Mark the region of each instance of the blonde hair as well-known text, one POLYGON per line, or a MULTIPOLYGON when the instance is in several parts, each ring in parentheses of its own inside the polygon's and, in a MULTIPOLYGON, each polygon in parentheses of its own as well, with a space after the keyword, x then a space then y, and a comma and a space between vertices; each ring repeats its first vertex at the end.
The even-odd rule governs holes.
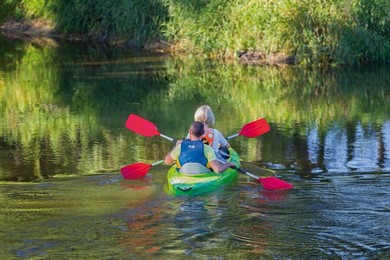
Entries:
POLYGON ((206 124, 209 127, 213 127, 215 123, 215 118, 213 113, 211 109, 208 105, 202 105, 197 109, 195 113, 194 118, 195 121, 199 121, 206 124))

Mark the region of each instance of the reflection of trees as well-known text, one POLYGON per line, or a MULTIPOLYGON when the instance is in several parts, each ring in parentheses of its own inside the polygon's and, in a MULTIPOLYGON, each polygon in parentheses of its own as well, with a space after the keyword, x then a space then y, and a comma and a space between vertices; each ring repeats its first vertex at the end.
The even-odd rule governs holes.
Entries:
POLYGON ((65 68, 60 71, 59 91, 58 94, 63 102, 67 105, 71 103, 73 109, 80 109, 88 107, 95 112, 103 112, 112 111, 114 107, 116 112, 126 110, 129 104, 140 103, 153 91, 158 91, 166 85, 166 81, 163 74, 164 70, 164 57, 154 56, 145 56, 139 57, 138 53, 126 53, 125 50, 120 51, 116 50, 104 50, 97 54, 95 49, 85 48, 84 51, 92 55, 87 55, 82 52, 75 52, 73 44, 65 47, 65 50, 59 50, 61 58, 64 52, 70 58, 68 52, 73 53, 81 58, 64 63, 65 68), (122 58, 122 54, 127 56, 122 58))
POLYGON ((365 172, 374 172, 379 171, 388 172, 390 163, 390 139, 388 134, 388 121, 383 124, 375 127, 371 125, 364 126, 360 123, 349 123, 346 125, 339 125, 335 123, 331 128, 324 129, 318 128, 318 124, 311 127, 304 133, 297 133, 302 128, 282 129, 275 129, 269 133, 261 140, 262 144, 262 156, 254 159, 269 163, 271 168, 284 170, 291 169, 299 172, 303 174, 307 173, 318 174, 323 172, 332 173, 365 172))
POLYGON ((364 127, 372 123, 381 124, 388 115, 390 105, 387 101, 388 91, 387 83, 390 79, 389 67, 370 68, 336 71, 315 71, 290 68, 285 69, 269 68, 239 67, 229 64, 213 64, 204 62, 186 61, 184 66, 179 63, 171 63, 172 68, 167 71, 173 75, 169 90, 166 94, 167 98, 175 102, 179 100, 201 99, 205 103, 211 104, 216 111, 223 111, 231 117, 218 117, 218 124, 226 126, 225 132, 233 132, 244 122, 248 122, 259 117, 266 117, 271 123, 275 122, 276 128, 271 126, 272 130, 262 139, 261 154, 250 152, 258 150, 259 142, 255 142, 238 140, 233 142, 239 143, 244 156, 250 155, 253 159, 274 162, 280 162, 295 165, 302 171, 311 171, 314 167, 319 167, 318 171, 329 167, 331 171, 342 172, 348 170, 346 163, 351 161, 351 156, 359 156, 350 152, 354 143, 356 128, 355 122, 359 120, 364 127), (308 153, 307 136, 302 131, 312 126, 318 128, 317 147, 311 157, 317 157, 317 163, 313 162, 308 153), (337 133, 330 129, 338 125, 341 132, 337 133), (348 147, 343 146, 348 139, 348 147))
POLYGON ((174 138, 184 137, 197 106, 206 102, 212 106, 217 118, 217 128, 226 134, 234 134, 246 123, 263 116, 271 123, 271 132, 258 139, 238 138, 231 142, 246 160, 256 160, 293 165, 307 172, 316 167, 341 171, 352 158, 359 158, 362 154, 352 150, 366 145, 354 144, 355 138, 370 143, 374 142, 376 133, 380 137, 378 160, 389 169, 388 132, 375 129, 368 141, 356 135, 356 121, 360 122, 364 132, 370 124, 382 126, 390 112, 390 105, 387 101, 387 83, 390 79, 389 68, 378 68, 372 71, 302 71, 292 68, 285 69, 246 67, 192 60, 186 61, 177 61, 154 55, 150 56, 109 49, 101 51, 85 46, 66 45, 57 47, 42 47, 31 45, 21 45, 21 50, 16 59, 7 61, 7 70, 2 64, 0 78, 1 130, 0 143, 3 153, 0 168, 2 179, 17 180, 28 180, 60 174, 81 174, 115 170, 130 162, 160 160, 173 144, 157 138, 150 140, 128 132, 123 125, 129 113, 136 112, 154 122, 163 133, 174 138), (333 167, 345 154, 349 158, 333 167), (9 172, 16 172, 19 176, 10 176, 9 172), (316 128, 316 134, 307 130, 316 128))
POLYGON ((384 158, 380 161, 380 164, 383 168, 384 171, 390 171, 390 121, 386 121, 381 130, 381 133, 379 141, 380 143, 380 147, 384 147, 380 150, 383 151, 380 156, 380 158, 384 158))
POLYGON ((0 62, 1 70, 9 71, 15 69, 17 63, 23 56, 25 52, 25 44, 20 40, 16 39, 12 39, 12 41, 8 40, 10 39, 4 38, 1 33, 0 36, 0 62))
MULTIPOLYGON (((121 120, 113 121, 119 125, 116 129, 122 130, 124 121, 129 112, 126 108, 129 104, 140 103, 149 93, 161 87, 158 74, 161 70, 161 59, 151 57, 114 61, 105 60, 106 55, 91 54, 98 62, 86 62, 83 55, 78 62, 77 53, 73 52, 74 56, 57 56, 58 48, 24 45, 24 55, 12 65, 16 68, 0 77, 0 98, 2 122, 2 139, 1 146, 7 156, 0 164, 0 174, 3 179, 25 181, 60 174, 70 174, 89 173, 114 170, 129 161, 129 156, 133 160, 150 160, 155 157, 149 149, 130 149, 149 142, 136 137, 123 136, 110 130, 100 118, 119 116, 121 120), (10 172, 17 173, 17 176, 9 175, 10 172), (63 59, 62 64, 57 62, 58 59, 63 59)), ((75 49, 71 45, 70 50, 75 49)))
POLYGON ((370 172, 378 170, 379 156, 378 157, 379 149, 379 143, 377 137, 378 133, 370 127, 363 129, 362 124, 357 124, 355 128, 355 138, 353 141, 352 146, 350 150, 351 158, 346 165, 351 169, 355 169, 361 171, 366 171, 370 172))
POLYGON ((367 172, 384 171, 389 171, 390 159, 389 153, 390 149, 390 139, 388 135, 388 120, 380 127, 364 126, 360 123, 343 126, 334 125, 333 127, 325 131, 325 136, 318 134, 317 129, 312 127, 305 135, 297 139, 296 134, 292 137, 294 141, 293 147, 286 156, 293 159, 290 163, 297 162, 300 172, 305 172, 310 171, 315 174, 320 170, 321 172, 325 171, 329 173, 367 172), (310 165, 302 163, 303 162, 310 162, 310 165), (307 145, 307 149, 303 148, 307 145))
POLYGON ((191 61, 185 61, 185 63, 170 64, 173 68, 167 71, 173 75, 167 98, 173 101, 184 99, 201 99, 206 103, 211 103, 218 109, 223 109, 233 113, 237 118, 243 122, 262 116, 269 118, 273 121, 291 125, 295 122, 318 123, 325 126, 330 120, 345 121, 353 118, 362 119, 366 122, 371 119, 378 120, 390 110, 390 106, 387 100, 387 83, 390 79, 390 67, 385 67, 363 70, 323 71, 301 70, 293 68, 280 69, 276 68, 264 68, 235 66, 231 64, 220 64, 202 63, 191 61))
POLYGON ((345 129, 341 129, 336 126, 328 131, 325 139, 324 148, 324 164, 328 172, 334 173, 347 172, 348 170, 346 166, 346 163, 348 159, 348 146, 347 135, 345 129))

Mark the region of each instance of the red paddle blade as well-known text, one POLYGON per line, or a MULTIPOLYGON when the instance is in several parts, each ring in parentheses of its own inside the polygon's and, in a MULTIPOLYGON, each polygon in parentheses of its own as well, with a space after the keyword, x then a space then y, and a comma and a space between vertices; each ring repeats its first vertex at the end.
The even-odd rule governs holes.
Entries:
POLYGON ((261 183, 265 189, 270 190, 285 190, 292 189, 293 187, 293 185, 289 183, 272 176, 269 177, 261 178, 258 179, 258 182, 262 182, 261 183))
POLYGON ((151 164, 141 163, 143 162, 138 162, 121 168, 121 170, 120 170, 124 179, 128 179, 133 180, 140 178, 146 175, 152 166, 151 164))
POLYGON ((156 125, 149 121, 141 117, 131 113, 127 120, 125 126, 130 130, 134 131, 134 132, 147 137, 151 137, 156 135, 160 135, 160 133, 157 128, 156 125))
POLYGON ((239 135, 242 135, 249 138, 257 137, 258 136, 267 133, 270 129, 270 127, 266 120, 267 119, 262 118, 247 124, 243 126, 243 127, 239 133, 239 135))

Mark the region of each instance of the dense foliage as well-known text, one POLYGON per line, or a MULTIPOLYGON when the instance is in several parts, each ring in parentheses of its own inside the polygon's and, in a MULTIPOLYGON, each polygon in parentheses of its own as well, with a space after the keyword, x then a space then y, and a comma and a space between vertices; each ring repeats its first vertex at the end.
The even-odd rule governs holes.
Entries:
POLYGON ((166 35, 178 42, 182 48, 200 52, 231 54, 238 51, 249 50, 262 51, 266 53, 279 52, 296 55, 299 62, 310 63, 343 63, 350 64, 371 62, 390 61, 390 2, 385 0, 285 0, 281 1, 260 0, 252 1, 230 0, 228 5, 224 0, 198 1, 196 6, 189 0, 167 0, 170 20, 166 25, 166 35))
MULTIPOLYGON (((165 7, 161 4, 159 0, 122 0, 118 1, 98 0, 72 0, 68 1, 54 0, 6 0, 7 13, 12 13, 12 7, 15 18, 40 19, 40 18, 47 19, 54 21, 59 32, 74 36, 82 35, 95 40, 112 41, 120 39, 125 39, 134 45, 140 45, 164 37, 160 33, 160 27, 167 15, 165 7)), ((0 4, 0 11, 2 8, 2 4, 0 4)))
POLYGON ((197 1, 187 0, 122 0, 118 1, 100 0, 72 0, 68 1, 52 0, 6 0, 0 7, 1 12, 12 13, 14 17, 41 18, 54 20, 60 32, 72 35, 83 34, 95 39, 112 40, 122 39, 136 45, 162 39, 167 40, 173 44, 176 50, 211 56, 232 56, 241 51, 257 51, 267 53, 277 52, 295 56, 300 64, 355 64, 390 61, 390 1, 386 0, 242 0, 201 0, 197 1))

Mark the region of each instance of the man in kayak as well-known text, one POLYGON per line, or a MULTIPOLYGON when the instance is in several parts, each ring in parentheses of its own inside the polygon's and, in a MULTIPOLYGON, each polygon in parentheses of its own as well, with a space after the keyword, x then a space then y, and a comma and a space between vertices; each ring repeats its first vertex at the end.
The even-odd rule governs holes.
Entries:
POLYGON ((210 168, 215 172, 220 173, 224 171, 231 166, 236 166, 230 162, 224 163, 220 163, 217 158, 213 148, 207 145, 202 142, 202 136, 205 131, 203 123, 198 121, 194 121, 189 129, 190 139, 186 139, 176 145, 166 156, 164 162, 167 164, 177 163, 178 167, 182 173, 191 174, 210 172, 210 168))

